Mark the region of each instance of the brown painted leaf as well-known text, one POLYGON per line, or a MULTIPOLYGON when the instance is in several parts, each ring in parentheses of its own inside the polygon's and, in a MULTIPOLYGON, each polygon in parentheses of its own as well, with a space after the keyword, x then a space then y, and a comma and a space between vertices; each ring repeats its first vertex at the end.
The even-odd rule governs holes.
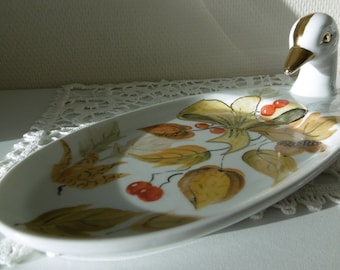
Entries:
POLYGON ((166 149, 162 151, 155 153, 142 155, 130 154, 133 157, 145 162, 152 163, 156 164, 156 166, 163 166, 180 165, 179 168, 180 169, 186 168, 194 165, 209 159, 211 155, 210 151, 203 147, 196 145, 185 145, 166 149))
POLYGON ((71 149, 65 140, 61 140, 62 147, 64 152, 62 157, 60 161, 52 167, 51 176, 52 180, 57 183, 71 187, 82 189, 91 189, 96 187, 119 179, 128 175, 124 173, 108 173, 112 168, 120 165, 126 162, 117 162, 108 164, 98 165, 95 164, 99 161, 99 156, 96 152, 88 153, 84 158, 77 162, 71 165, 72 159, 72 154, 71 149))
POLYGON ((187 139, 192 137, 196 135, 195 134, 192 130, 191 126, 182 125, 174 123, 161 123, 163 124, 159 124, 138 129, 152 134, 159 137, 163 137, 165 138, 178 140, 181 139, 187 139))
POLYGON ((240 170, 226 168, 222 170, 219 166, 203 166, 201 168, 189 171, 182 177, 178 183, 179 188, 183 194, 192 204, 196 209, 200 209, 212 204, 225 201, 238 193, 243 187, 245 183, 243 174, 240 170))
POLYGON ((305 139, 305 137, 302 133, 295 129, 288 126, 275 126, 265 125, 263 126, 259 126, 255 128, 252 128, 250 131, 256 132, 264 136, 273 141, 288 141, 301 140, 305 139))
POLYGON ((171 228, 190 223, 196 221, 200 219, 200 217, 190 216, 178 215, 167 213, 154 213, 156 214, 149 215, 141 220, 140 220, 131 226, 131 229, 138 231, 155 231, 167 229, 171 228))
POLYGON ((78 238, 87 237, 91 237, 91 233, 101 231, 127 221, 135 216, 143 214, 142 212, 136 212, 110 208, 89 208, 89 205, 79 205, 79 206, 56 209, 47 212, 24 224, 29 230, 39 233, 56 236, 78 238))
POLYGON ((275 151, 278 152, 282 155, 287 156, 291 156, 299 154, 305 152, 311 153, 322 152, 326 150, 327 146, 321 142, 317 141, 309 140, 302 140, 297 142, 291 141, 282 141, 278 142, 275 146, 275 151))
POLYGON ((288 176, 289 173, 297 170, 297 166, 295 161, 293 158, 284 156, 280 154, 273 150, 251 150, 243 154, 242 159, 250 166, 257 171, 266 175, 272 178, 275 182, 275 184, 281 181, 288 176))

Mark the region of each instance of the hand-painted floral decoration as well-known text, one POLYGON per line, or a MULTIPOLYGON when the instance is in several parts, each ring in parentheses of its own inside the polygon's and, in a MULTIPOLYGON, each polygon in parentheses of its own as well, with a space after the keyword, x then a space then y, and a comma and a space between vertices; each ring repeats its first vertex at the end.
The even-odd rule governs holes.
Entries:
POLYGON ((126 209, 92 207, 88 205, 77 205, 53 210, 42 214, 24 224, 28 229, 41 233, 70 237, 95 237, 98 232, 105 231, 105 234, 114 234, 117 226, 128 223, 122 230, 151 231, 182 225, 200 219, 199 214, 201 210, 218 204, 225 203, 240 194, 252 176, 243 171, 244 166, 270 179, 276 185, 287 178, 292 173, 299 169, 296 157, 303 154, 314 155, 327 149, 327 145, 324 141, 337 131, 333 128, 338 121, 336 116, 324 116, 317 112, 309 113, 303 105, 284 99, 278 99, 264 104, 259 96, 245 96, 235 100, 229 105, 218 99, 201 100, 181 110, 172 121, 164 123, 153 123, 149 126, 137 128, 133 135, 121 133, 118 122, 114 122, 110 128, 88 134, 87 138, 80 141, 77 147, 68 143, 66 139, 60 141, 62 152, 61 158, 51 169, 51 180, 59 185, 56 192, 62 201, 63 197, 62 190, 67 187, 79 190, 91 190, 105 185, 108 189, 112 189, 112 196, 120 192, 130 200, 140 204, 156 204, 162 202, 163 198, 171 196, 175 187, 178 193, 198 215, 193 216, 177 214, 173 211, 163 213, 126 209), (124 188, 119 190, 115 189, 114 182, 119 182, 124 188), (73 149, 78 149, 80 154, 76 155, 73 149), (238 161, 230 166, 230 160, 238 161))

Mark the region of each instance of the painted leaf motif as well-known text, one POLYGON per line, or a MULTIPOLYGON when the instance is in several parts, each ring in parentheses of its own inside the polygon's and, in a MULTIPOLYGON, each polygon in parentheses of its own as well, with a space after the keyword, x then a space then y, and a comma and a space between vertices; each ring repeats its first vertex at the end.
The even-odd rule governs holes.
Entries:
POLYGON ((242 97, 236 100, 229 106, 223 102, 219 100, 202 100, 188 107, 179 113, 178 116, 179 119, 212 123, 220 124, 226 127, 235 128, 237 127, 242 128, 246 128, 250 126, 256 125, 259 121, 256 119, 255 114, 258 105, 260 101, 260 98, 256 96, 245 96, 247 97, 242 97))
POLYGON ((234 129, 247 130, 253 127, 260 126, 264 123, 258 119, 256 115, 257 108, 261 98, 257 96, 246 96, 236 99, 231 105, 233 112, 233 117, 228 119, 227 127, 234 129))
POLYGON ((326 150, 327 146, 321 142, 317 141, 307 140, 302 140, 297 142, 291 141, 282 141, 278 142, 275 146, 275 151, 285 156, 291 156, 299 154, 305 152, 311 153, 322 152, 326 150))
POLYGON ((127 221, 136 216, 143 214, 142 212, 136 212, 110 208, 89 208, 89 205, 79 205, 79 206, 56 209, 56 210, 49 211, 24 224, 26 228, 35 232, 49 235, 75 238, 92 237, 91 233, 98 232, 110 228, 127 221))
POLYGON ((250 131, 257 132, 264 136, 273 141, 291 141, 312 140, 317 141, 326 139, 333 135, 336 130, 332 129, 335 124, 339 122, 337 117, 333 116, 321 116, 320 113, 313 113, 306 117, 302 118, 297 121, 284 126, 259 126, 251 129, 250 131))
POLYGON ((198 169, 192 170, 188 172, 182 177, 178 183, 178 186, 183 194, 191 203, 196 209, 200 209, 212 204, 225 201, 237 194, 243 187, 245 183, 243 173, 239 170, 227 168, 223 169, 217 166, 212 165, 210 166, 204 166, 198 169))
POLYGON ((185 145, 166 149, 162 151, 155 153, 143 155, 129 154, 133 157, 142 161, 156 164, 156 166, 163 166, 180 165, 178 169, 183 169, 194 165, 209 159, 211 155, 210 151, 203 147, 196 145, 185 145))
POLYGON ((131 140, 130 140, 124 144, 119 144, 117 143, 113 145, 113 156, 122 156, 130 154, 130 153, 139 155, 148 154, 152 153, 156 151, 161 151, 165 149, 170 148, 173 143, 173 141, 162 137, 156 137, 150 134, 149 135, 147 134, 148 135, 138 137, 131 140))
POLYGON ((137 231, 143 231, 145 232, 162 230, 171 228, 190 223, 196 221, 200 219, 200 217, 191 216, 179 215, 172 214, 168 213, 154 213, 156 214, 149 215, 146 217, 140 220, 131 226, 130 228, 137 231))
POLYGON ((239 98, 232 103, 231 107, 233 111, 246 114, 255 115, 258 105, 261 99, 259 96, 245 96, 247 97, 243 97, 239 98))
POLYGON ((211 142, 225 143, 230 145, 229 153, 240 150, 249 145, 250 139, 248 132, 248 130, 254 127, 263 125, 263 122, 256 118, 256 114, 257 108, 261 98, 257 96, 247 96, 236 99, 230 106, 218 100, 202 100, 188 107, 178 114, 178 118, 186 120, 206 122, 217 124, 219 124, 225 127, 225 131, 223 135, 208 141, 211 142))
POLYGON ((119 126, 117 122, 113 122, 112 124, 104 129, 89 129, 88 134, 88 136, 80 141, 79 142, 79 149, 81 155, 84 156, 91 152, 100 152, 105 150, 109 147, 107 146, 120 138, 120 130, 119 126))
POLYGON ((212 123, 222 124, 222 125, 226 124, 226 119, 232 116, 232 109, 228 105, 223 102, 219 100, 201 100, 186 108, 179 113, 177 117, 180 119, 185 120, 205 122, 212 123))
POLYGON ((99 157, 97 153, 93 152, 87 154, 84 158, 77 162, 71 165, 72 159, 72 154, 71 149, 64 139, 59 142, 61 142, 63 149, 63 155, 60 161, 52 167, 51 175, 52 181, 71 187, 82 189, 91 189, 96 187, 119 179, 128 175, 124 173, 106 173, 114 167, 126 163, 124 162, 117 162, 108 164, 100 165, 94 165, 99 161, 99 157))
POLYGON ((192 130, 191 126, 182 125, 174 123, 161 123, 163 124, 159 124, 138 129, 152 134, 159 137, 163 137, 165 138, 178 140, 181 139, 187 139, 195 136, 195 134, 192 130))
POLYGON ((293 129, 294 128, 289 128, 289 126, 271 126, 267 125, 265 126, 261 126, 254 128, 250 129, 250 131, 256 132, 266 137, 272 141, 294 141, 301 140, 305 139, 305 136, 297 130, 293 129))
POLYGON ((295 108, 283 113, 272 120, 272 122, 276 124, 277 125, 282 125, 291 123, 300 119, 306 114, 306 110, 301 108, 295 108))
POLYGON ((297 170, 297 166, 295 161, 292 157, 283 156, 273 150, 251 150, 243 154, 242 159, 251 167, 257 171, 266 175, 273 179, 275 184, 281 181, 287 177, 289 173, 297 170))
POLYGON ((244 148, 248 146, 250 142, 250 138, 248 133, 247 130, 241 129, 235 129, 229 128, 231 129, 226 129, 223 135, 213 139, 209 140, 209 142, 212 142, 225 143, 230 145, 230 148, 227 153, 231 153, 239 150, 244 148))
POLYGON ((337 131, 332 127, 339 122, 339 118, 334 116, 321 116, 320 113, 312 113, 305 119, 301 119, 289 125, 290 127, 295 129, 302 133, 307 139, 314 140, 323 140, 328 138, 333 135, 337 131))

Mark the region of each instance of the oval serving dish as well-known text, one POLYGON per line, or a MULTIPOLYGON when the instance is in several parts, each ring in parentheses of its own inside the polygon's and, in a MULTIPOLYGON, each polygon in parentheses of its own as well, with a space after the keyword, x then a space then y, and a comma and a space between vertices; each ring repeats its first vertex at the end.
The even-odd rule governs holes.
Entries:
POLYGON ((41 251, 81 258, 116 258, 163 248, 167 246, 213 232, 243 219, 271 205, 304 185, 315 177, 334 161, 339 151, 339 112, 331 110, 337 99, 330 101, 296 101, 284 87, 263 89, 228 90, 223 92, 189 97, 153 106, 117 116, 95 124, 73 133, 42 148, 15 166, 0 182, 0 232, 21 243, 41 251))

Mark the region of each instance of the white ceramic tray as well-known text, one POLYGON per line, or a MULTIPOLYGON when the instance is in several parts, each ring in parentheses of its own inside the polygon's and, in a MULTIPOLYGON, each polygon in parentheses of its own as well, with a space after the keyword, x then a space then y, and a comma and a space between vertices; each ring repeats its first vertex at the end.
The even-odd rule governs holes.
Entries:
POLYGON ((296 100, 283 88, 231 90, 219 93, 194 96, 153 106, 112 118, 80 130, 44 147, 14 167, 0 182, 0 231, 8 237, 38 250, 60 254, 71 257, 100 259, 105 258, 115 258, 158 249, 207 234, 232 224, 257 212, 285 197, 315 177, 334 160, 338 152, 340 139, 336 98, 331 100, 296 100))

